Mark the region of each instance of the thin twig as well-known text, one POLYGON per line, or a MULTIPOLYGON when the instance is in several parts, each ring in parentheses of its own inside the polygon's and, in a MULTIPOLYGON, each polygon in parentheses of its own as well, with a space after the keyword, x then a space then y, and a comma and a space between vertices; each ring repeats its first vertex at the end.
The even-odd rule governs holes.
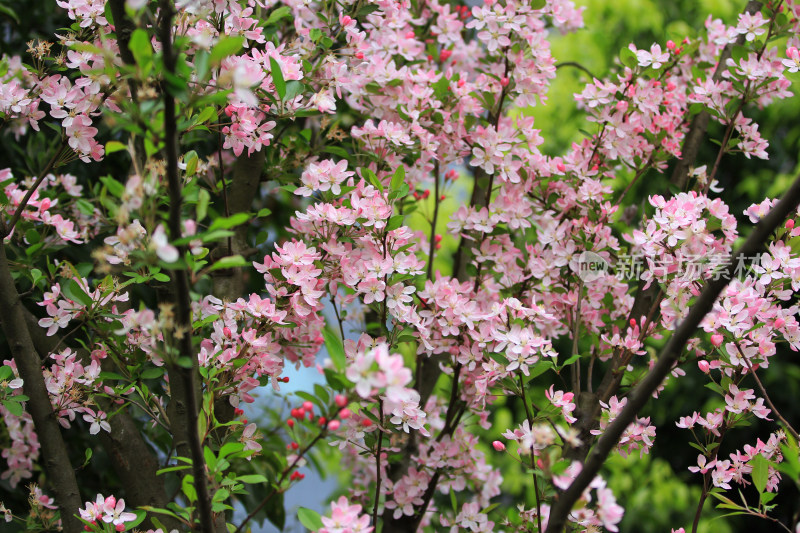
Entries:
POLYGON ((383 425, 383 400, 379 398, 379 415, 382 423, 377 427, 378 433, 377 442, 376 465, 376 484, 373 510, 372 515, 373 527, 377 528, 378 511, 379 505, 381 486, 381 465, 382 443, 382 430, 381 426, 383 425))
POLYGON ((556 64, 556 70, 565 67, 572 67, 580 70, 584 72, 589 75, 592 79, 596 79, 596 76, 587 68, 583 65, 577 62, 573 61, 568 61, 564 62, 560 62, 556 64))
MULTIPOLYGON (((537 479, 535 469, 535 461, 533 449, 531 449, 531 464, 534 489, 537 514, 537 520, 538 532, 543 532, 541 520, 541 506, 537 479)), ((524 381, 521 374, 519 377, 519 383, 521 391, 521 395, 529 425, 533 429, 534 418, 530 410, 525 389, 524 381)))
POLYGON ((786 427, 787 429, 792 435, 796 441, 800 441, 800 435, 782 415, 771 400, 766 389, 754 369, 749 360, 742 352, 737 341, 736 346, 742 358, 745 362, 749 370, 756 382, 766 402, 779 419, 786 427))
POLYGON ((67 145, 67 139, 63 136, 61 143, 53 156, 40 173, 37 179, 32 186, 26 193, 9 222, 2 228, 0 235, 0 240, 4 240, 7 236, 11 234, 16 224, 20 218, 30 199, 44 180, 56 166, 63 154, 64 149, 67 145))

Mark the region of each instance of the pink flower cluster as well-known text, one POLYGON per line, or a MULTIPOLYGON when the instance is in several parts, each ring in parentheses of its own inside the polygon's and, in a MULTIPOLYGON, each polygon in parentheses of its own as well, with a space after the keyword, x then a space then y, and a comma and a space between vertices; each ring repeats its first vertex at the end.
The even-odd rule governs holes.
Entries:
POLYGON ((133 513, 125 511, 125 502, 123 498, 118 500, 113 496, 103 497, 100 493, 94 502, 85 502, 85 509, 79 509, 79 514, 82 519, 90 524, 97 526, 101 522, 113 525, 117 531, 125 531, 126 527, 124 523, 136 520, 137 515, 133 513))

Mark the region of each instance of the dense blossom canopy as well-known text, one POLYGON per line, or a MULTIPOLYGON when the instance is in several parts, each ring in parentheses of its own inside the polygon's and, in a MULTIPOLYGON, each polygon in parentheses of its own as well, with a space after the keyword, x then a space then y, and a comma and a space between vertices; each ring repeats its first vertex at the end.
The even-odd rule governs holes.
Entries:
POLYGON ((800 5, 789 1, 751 2, 733 25, 708 17, 701 37, 624 48, 615 74, 591 80, 574 98, 594 129, 561 155, 547 155, 530 110, 545 104, 558 64, 547 39, 583 27, 582 10, 569 0, 486 0, 474 6, 440 0, 58 0, 73 24, 50 41, 31 42, 27 57, 3 56, 0 71, 0 125, 6 142, 46 138, 47 153, 30 175, 21 169, 0 169, 0 318, 11 355, 1 370, 2 415, 9 439, 2 478, 13 488, 41 478, 30 501, 33 511, 1 509, 29 529, 62 528, 66 531, 183 530, 240 531, 265 518, 283 526, 282 493, 305 477, 299 470, 321 448, 336 448, 350 481, 325 516, 301 508, 302 524, 321 533, 425 531, 557 531, 617 531, 625 507, 597 470, 608 452, 647 455, 659 432, 638 399, 658 396, 667 380, 700 371, 720 398, 714 407, 688 405, 676 426, 690 430, 704 487, 693 530, 709 494, 731 509, 778 522, 770 505, 785 473, 798 479, 797 433, 775 408, 760 380, 781 344, 800 349, 797 201, 768 199, 747 209, 744 218, 768 233, 757 254, 736 256, 737 240, 752 231, 738 223, 717 180, 722 157, 767 159, 770 147, 748 112, 793 95, 790 75, 800 70, 800 5), (76 482, 74 442, 100 442, 117 474, 100 495, 76 482), (291 399, 265 420, 247 420, 255 396, 279 397, 291 366, 324 375, 325 384, 291 399), (756 418, 772 422, 772 432, 739 450, 722 446, 725 433, 756 418), (628 194, 645 175, 664 175, 664 193, 650 196, 638 221, 624 208, 639 203, 628 194), (524 471, 528 496, 514 502, 504 491, 504 471, 512 467, 524 471), (715 161, 696 160, 710 121, 724 131, 715 161), (515 419, 500 428, 494 415, 497 402, 516 402, 515 419), (694 317, 695 304, 722 279, 709 311, 694 317), (275 201, 292 206, 293 215, 274 228, 275 201), (739 504, 736 489, 753 484, 756 497, 739 504), (666 340, 684 336, 687 341, 657 357, 666 340), (124 168, 98 178, 90 168, 124 168), (454 242, 452 261, 441 244, 454 242))

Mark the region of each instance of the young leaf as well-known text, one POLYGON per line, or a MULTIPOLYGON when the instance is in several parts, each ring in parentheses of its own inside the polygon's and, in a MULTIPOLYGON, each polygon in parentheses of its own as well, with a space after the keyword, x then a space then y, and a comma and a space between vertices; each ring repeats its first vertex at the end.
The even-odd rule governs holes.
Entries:
POLYGON ((329 326, 325 326, 322 331, 323 336, 327 350, 336 368, 341 371, 345 370, 346 362, 346 357, 342 341, 338 337, 329 326))
POLYGON ((217 65, 225 58, 238 52, 243 47, 244 41, 244 36, 228 36, 220 39, 211 51, 209 59, 212 65, 217 65))
POLYGON ((308 508, 300 507, 298 510, 298 517, 302 525, 312 531, 317 531, 324 527, 319 513, 308 508))
POLYGON ((276 91, 280 99, 283 100, 286 94, 286 84, 281 71, 280 65, 274 57, 270 57, 270 65, 274 86, 275 84, 276 91))
POLYGON ((763 493, 766 487, 768 477, 769 463, 761 454, 757 454, 751 461, 752 470, 751 475, 755 486, 759 493, 763 493))

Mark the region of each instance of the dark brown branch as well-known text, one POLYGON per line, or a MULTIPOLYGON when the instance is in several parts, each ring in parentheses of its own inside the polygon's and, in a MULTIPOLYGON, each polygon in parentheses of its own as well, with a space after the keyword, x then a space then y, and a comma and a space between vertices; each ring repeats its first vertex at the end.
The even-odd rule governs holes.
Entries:
POLYGON ((720 277, 709 281, 686 316, 672 334, 653 368, 633 391, 628 402, 619 415, 606 429, 586 459, 582 470, 573 482, 555 502, 551 510, 547 533, 558 533, 563 530, 568 514, 585 489, 597 474, 611 451, 617 444, 622 434, 632 422, 678 360, 686 344, 731 278, 740 259, 753 256, 763 251, 770 236, 800 204, 800 176, 798 176, 790 188, 781 199, 757 225, 739 250, 731 254, 729 265, 720 277))
POLYGON ((438 160, 434 166, 434 195, 434 210, 431 225, 429 244, 429 255, 427 269, 427 278, 432 281, 433 275, 433 265, 435 256, 436 244, 436 228, 438 216, 440 199, 440 166, 438 160))
MULTIPOLYGON (((201 530, 205 533, 211 533, 215 530, 206 480, 206 469, 201 441, 198 432, 198 416, 197 385, 198 361, 192 345, 191 303, 189 281, 185 268, 178 268, 172 271, 176 307, 175 314, 175 330, 172 336, 178 343, 179 357, 191 361, 190 369, 178 365, 174 355, 169 358, 168 370, 171 390, 170 407, 173 411, 170 416, 176 448, 180 454, 191 458, 201 530)), ((170 201, 170 209, 168 223, 170 238, 174 240, 181 238, 182 190, 178 168, 178 136, 175 97, 171 94, 168 82, 164 80, 162 88, 164 104, 164 150, 166 162, 166 172, 170 201)), ((174 76, 176 71, 176 59, 172 41, 172 22, 175 12, 172 0, 160 0, 159 30, 165 72, 174 76)), ((185 256, 185 246, 179 246, 180 258, 185 256)))
POLYGON ((27 412, 31 415, 41 448, 44 468, 52 485, 59 508, 65 533, 77 533, 83 530, 83 525, 75 516, 82 504, 75 473, 69 459, 68 450, 53 410, 43 376, 41 362, 27 329, 24 310, 11 273, 5 251, 5 246, 0 238, 0 321, 20 376, 24 380, 23 391, 30 398, 26 405, 27 412))
POLYGON ((596 76, 587 68, 583 65, 577 62, 573 61, 567 61, 563 62, 556 63, 556 70, 565 67, 572 67, 580 70, 584 72, 589 75, 592 79, 596 79, 596 76))

